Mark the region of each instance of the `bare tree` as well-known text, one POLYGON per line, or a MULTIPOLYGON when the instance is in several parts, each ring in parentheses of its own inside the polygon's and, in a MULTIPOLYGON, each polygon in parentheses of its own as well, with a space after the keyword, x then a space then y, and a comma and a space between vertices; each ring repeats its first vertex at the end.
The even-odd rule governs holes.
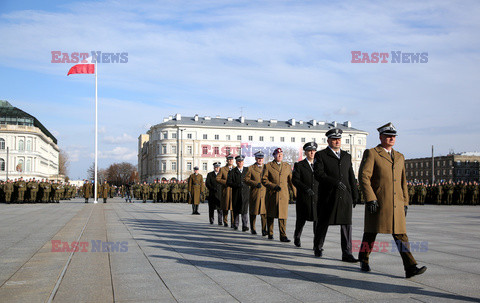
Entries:
POLYGON ((69 157, 65 150, 60 149, 59 154, 59 174, 66 176, 68 173, 69 161, 69 157))
MULTIPOLYGON (((98 178, 99 183, 104 181, 106 177, 106 171, 107 170, 98 168, 97 176, 98 178)), ((87 173, 89 180, 94 180, 95 170, 95 163, 92 163, 92 164, 87 171, 87 173)))

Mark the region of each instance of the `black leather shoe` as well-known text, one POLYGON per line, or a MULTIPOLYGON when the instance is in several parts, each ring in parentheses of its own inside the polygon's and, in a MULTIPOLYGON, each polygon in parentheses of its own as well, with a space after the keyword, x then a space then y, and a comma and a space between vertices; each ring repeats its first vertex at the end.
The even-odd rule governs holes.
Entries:
POLYGON ((323 249, 320 249, 316 248, 315 247, 314 252, 315 257, 322 257, 323 255, 323 249))
POLYGON ((360 261, 360 267, 361 271, 366 272, 370 272, 371 270, 369 264, 364 262, 360 261))
POLYGON ((238 230, 238 227, 234 227, 236 226, 232 227, 234 230, 238 230))
POLYGON ((210 224, 213 224, 213 222, 210 222, 210 224))
POLYGON ((410 278, 417 275, 423 274, 427 269, 427 267, 425 266, 421 266, 423 267, 419 268, 415 265, 406 271, 406 278, 410 278))
POLYGON ((242 231, 244 232, 249 230, 249 228, 247 227, 242 227, 242 231))
POLYGON ((262 231, 262 236, 267 236, 268 234, 268 232, 263 230, 262 231))
POLYGON ((343 262, 356 263, 360 261, 357 259, 352 255, 346 255, 348 256, 343 256, 342 259, 343 262))
POLYGON ((224 223, 224 227, 228 227, 228 224, 226 223, 224 223))
POLYGON ((280 241, 283 242, 287 242, 285 243, 291 242, 290 238, 289 240, 288 237, 280 237, 280 241))
POLYGON ((274 238, 274 236, 272 235, 268 235, 268 239, 273 240, 274 238))
POLYGON ((297 247, 301 247, 301 242, 299 238, 295 238, 297 239, 294 239, 294 245, 297 247))
POLYGON ((258 234, 257 233, 255 230, 251 230, 251 234, 254 235, 258 234))
POLYGON ((224 224, 222 223, 218 223, 219 226, 222 226, 224 224))

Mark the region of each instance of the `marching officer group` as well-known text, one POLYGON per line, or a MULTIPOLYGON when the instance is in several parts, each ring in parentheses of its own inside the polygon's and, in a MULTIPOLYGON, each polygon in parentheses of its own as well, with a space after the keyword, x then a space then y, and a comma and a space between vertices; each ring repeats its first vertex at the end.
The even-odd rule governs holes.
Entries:
MULTIPOLYGON (((328 147, 317 152, 317 144, 313 142, 306 143, 303 147, 305 159, 294 164, 293 168, 283 160, 283 152, 281 148, 274 149, 272 162, 264 164, 264 154, 260 151, 255 153, 255 163, 247 167, 244 166, 244 156, 227 155, 225 167, 218 162, 213 164, 214 170, 208 173, 205 184, 208 191, 209 223, 214 224, 215 210, 218 217, 218 224, 238 230, 241 222, 242 231, 249 231, 256 235, 256 218, 260 215, 262 235, 274 240, 274 222, 277 218, 279 233, 279 241, 290 242, 286 230, 290 192, 296 197, 296 221, 294 235, 294 246, 301 247, 301 235, 307 221, 313 222, 314 236, 314 255, 322 258, 325 239, 329 225, 340 225, 342 261, 353 263, 360 262, 360 269, 365 272, 370 272, 369 260, 378 233, 392 234, 403 261, 406 278, 421 274, 426 271, 426 266, 419 267, 411 253, 406 230, 406 218, 409 201, 409 193, 405 172, 404 155, 393 149, 397 133, 393 124, 389 123, 378 128, 380 143, 377 147, 365 151, 359 171, 359 187, 355 177, 350 154, 341 149, 342 130, 337 127, 326 132, 328 147), (366 202, 363 239, 358 258, 352 255, 352 210, 359 201, 361 195, 366 202)), ((198 204, 203 193, 203 179, 195 166, 195 173, 189 177, 189 190, 191 194, 192 214, 198 214, 198 204)))
POLYGON ((77 187, 67 182, 56 181, 44 179, 38 180, 34 178, 26 180, 21 177, 13 181, 9 179, 5 181, 0 181, 0 201, 4 203, 59 203, 60 200, 69 200, 77 196, 77 187))
POLYGON ((136 182, 137 183, 123 185, 119 187, 119 193, 121 197, 125 199, 126 202, 132 202, 132 198, 138 200, 142 200, 144 204, 151 199, 153 203, 164 202, 172 202, 176 203, 183 202, 187 202, 189 193, 187 181, 183 180, 180 181, 175 179, 168 180, 164 178, 161 180, 155 179, 153 183, 142 182, 144 183, 136 182))

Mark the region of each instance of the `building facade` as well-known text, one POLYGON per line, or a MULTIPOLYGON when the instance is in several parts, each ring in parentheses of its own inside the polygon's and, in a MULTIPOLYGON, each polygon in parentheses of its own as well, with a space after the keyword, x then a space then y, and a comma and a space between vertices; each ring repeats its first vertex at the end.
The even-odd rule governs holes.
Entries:
POLYGON ((146 134, 141 134, 138 139, 138 167, 140 180, 151 182, 155 179, 168 178, 186 179, 193 171, 193 167, 198 166, 201 174, 205 177, 207 173, 213 169, 213 163, 219 161, 225 166, 225 156, 230 153, 236 155, 242 154, 246 156, 245 165, 251 165, 254 161, 254 153, 261 149, 266 155, 266 162, 271 160, 271 154, 275 148, 280 147, 284 150, 284 160, 292 164, 302 159, 303 155, 302 147, 306 142, 315 141, 321 150, 327 146, 325 134, 329 129, 337 127, 343 130, 342 149, 352 154, 353 167, 357 174, 366 143, 367 132, 353 128, 349 121, 342 123, 311 120, 307 122, 291 119, 287 121, 267 120, 260 119, 248 120, 243 117, 238 118, 202 117, 185 117, 178 114, 164 119, 162 123, 152 126, 146 134))
POLYGON ((471 153, 449 154, 449 155, 431 158, 431 157, 408 159, 406 161, 406 170, 407 180, 413 182, 420 182, 432 184, 432 182, 452 181, 454 182, 463 181, 467 182, 474 181, 480 182, 480 153, 471 153))
POLYGON ((22 177, 25 179, 33 178, 40 179, 44 178, 55 179, 62 179, 59 175, 59 151, 56 138, 33 116, 17 108, 12 106, 9 102, 0 100, 0 179, 4 180, 8 179, 12 180, 22 177))

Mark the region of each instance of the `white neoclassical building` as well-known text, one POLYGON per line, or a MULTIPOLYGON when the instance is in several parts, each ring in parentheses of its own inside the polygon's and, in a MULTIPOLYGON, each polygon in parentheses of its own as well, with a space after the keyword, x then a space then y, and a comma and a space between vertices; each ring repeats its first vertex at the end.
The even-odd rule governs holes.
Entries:
POLYGON ((44 178, 55 179, 59 179, 59 151, 56 138, 33 116, 17 108, 12 106, 9 102, 0 100, 0 179, 5 180, 8 178, 12 180, 21 177, 25 179, 32 178, 40 179, 44 178))
POLYGON ((237 118, 203 117, 196 115, 192 117, 184 117, 178 114, 164 118, 162 123, 152 126, 146 134, 141 134, 138 139, 138 168, 140 179, 150 182, 155 179, 168 178, 186 179, 193 171, 193 167, 198 166, 201 174, 205 177, 207 173, 213 169, 213 163, 219 161, 224 165, 226 155, 230 153, 236 155, 241 154, 246 156, 245 165, 251 165, 254 161, 254 153, 261 149, 267 156, 265 161, 271 161, 274 148, 281 147, 284 151, 284 160, 292 164, 303 158, 303 146, 306 142, 315 141, 319 146, 319 150, 325 148, 327 144, 325 133, 330 129, 337 127, 343 130, 342 149, 352 154, 353 167, 356 174, 358 170, 366 143, 367 132, 353 128, 350 121, 342 123, 312 120, 306 121, 291 119, 287 121, 267 120, 262 119, 250 120, 241 117, 237 118))

